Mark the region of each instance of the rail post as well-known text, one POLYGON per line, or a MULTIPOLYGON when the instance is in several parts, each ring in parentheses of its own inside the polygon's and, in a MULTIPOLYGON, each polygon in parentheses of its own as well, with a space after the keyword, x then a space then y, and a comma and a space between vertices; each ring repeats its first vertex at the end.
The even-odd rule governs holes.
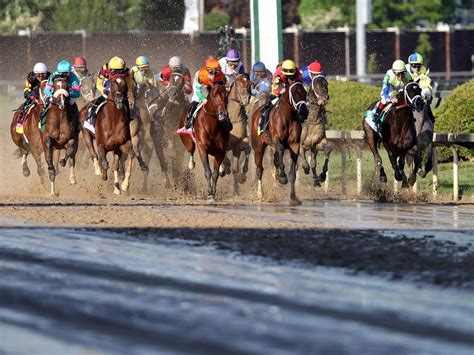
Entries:
POLYGON ((459 199, 459 184, 458 163, 458 156, 457 151, 454 145, 452 145, 451 148, 453 155, 453 199, 456 203, 459 199))
POLYGON ((356 148, 357 158, 356 162, 357 166, 357 195, 360 196, 362 192, 362 149, 359 147, 356 148))
POLYGON ((346 186, 346 177, 347 157, 347 149, 345 144, 343 144, 341 148, 341 187, 342 193, 345 197, 347 191, 346 186))
POLYGON ((438 187, 439 189, 438 182, 438 156, 437 151, 435 145, 433 148, 433 154, 432 158, 433 168, 432 187, 433 198, 436 199, 438 194, 438 187))

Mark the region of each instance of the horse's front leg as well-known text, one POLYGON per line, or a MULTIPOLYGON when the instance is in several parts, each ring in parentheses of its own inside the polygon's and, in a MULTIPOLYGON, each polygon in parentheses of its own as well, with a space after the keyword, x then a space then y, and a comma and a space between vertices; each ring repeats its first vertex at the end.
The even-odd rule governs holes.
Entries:
POLYGON ((304 144, 301 144, 300 147, 300 156, 302 160, 302 166, 304 174, 308 175, 310 171, 310 165, 306 156, 307 149, 306 149, 304 144))
POLYGON ((275 157, 274 162, 278 162, 278 167, 276 164, 274 169, 278 169, 278 180, 280 184, 284 185, 288 183, 288 178, 285 172, 284 157, 284 147, 282 143, 278 141, 275 148, 275 157))
POLYGON ((243 141, 243 148, 245 157, 244 162, 242 169, 242 173, 241 173, 239 182, 242 184, 246 181, 246 175, 248 171, 249 163, 249 159, 251 151, 251 148, 248 142, 248 140, 246 137, 243 141))
POLYGON ((226 157, 225 150, 223 150, 220 154, 216 154, 214 158, 214 168, 212 174, 212 192, 213 198, 214 200, 216 195, 217 189, 217 182, 219 175, 219 169, 225 158, 226 157))
POLYGON ((50 181, 50 189, 51 187, 50 194, 51 196, 55 195, 55 178, 56 174, 53 162, 53 143, 50 137, 46 137, 45 140, 46 149, 45 152, 45 156, 48 167, 48 173, 50 181))
POLYGON ((204 148, 199 147, 198 145, 198 151, 203 165, 204 171, 205 176, 208 183, 208 200, 214 200, 215 196, 213 194, 212 183, 211 179, 212 175, 212 172, 210 168, 209 159, 208 155, 204 148))
POLYGON ((69 159, 70 175, 70 184, 72 185, 77 184, 77 183, 74 170, 75 166, 75 156, 77 152, 78 147, 78 143, 77 139, 72 138, 67 144, 66 153, 65 158, 60 160, 59 164, 64 167, 66 163, 69 159))
MULTIPOLYGON (((420 169, 419 172, 420 177, 424 178, 432 169, 433 165, 433 143, 429 143, 424 150, 426 156, 426 160, 424 168, 420 169)), ((421 155, 420 158, 421 160, 421 155)), ((421 166, 421 161, 420 164, 421 166)))
POLYGON ((94 164, 95 174, 97 176, 101 175, 101 170, 100 165, 98 159, 98 155, 95 149, 93 142, 93 138, 89 131, 85 129, 81 130, 84 143, 89 151, 89 155, 94 164))
POLYGON ((262 149, 255 149, 255 146, 254 149, 254 157, 256 168, 256 173, 258 182, 257 183, 257 197, 260 199, 264 198, 263 197, 262 187, 263 167, 263 159, 266 147, 263 143, 260 147, 262 149))
POLYGON ((233 160, 231 166, 232 164, 232 173, 234 178, 233 195, 235 196, 239 195, 239 180, 240 162, 240 158, 242 150, 241 151, 241 146, 239 143, 239 145, 233 148, 232 150, 233 160))
POLYGON ((403 180, 403 176, 399 169, 397 158, 396 154, 392 152, 388 151, 389 158, 393 169, 394 171, 394 176, 396 181, 401 181, 403 180))
POLYGON ((331 153, 332 149, 328 142, 326 138, 325 137, 321 143, 323 152, 325 157, 321 174, 320 173, 319 178, 320 182, 325 182, 326 180, 328 169, 328 165, 330 153, 331 153))
POLYGON ((120 147, 120 149, 122 153, 122 158, 127 156, 127 164, 125 172, 124 178, 121 185, 122 191, 128 191, 129 187, 129 183, 131 174, 134 155, 134 151, 132 147, 132 145, 130 141, 128 141, 128 142, 120 147))
POLYGON ((112 169, 114 176, 114 194, 119 195, 121 194, 120 186, 119 181, 119 166, 121 158, 121 152, 118 153, 120 154, 114 154, 114 160, 112 165, 112 169))
POLYGON ((413 157, 413 168, 410 173, 408 180, 409 185, 412 186, 414 185, 416 181, 416 177, 417 173, 421 166, 421 154, 419 149, 416 145, 407 153, 413 157))
POLYGON ((311 157, 310 166, 312 172, 313 178, 313 186, 315 187, 319 187, 321 186, 320 181, 318 177, 316 169, 317 167, 317 159, 318 151, 316 147, 316 146, 313 145, 311 148, 311 153, 312 153, 311 157))
POLYGON ((404 170, 405 168, 405 162, 406 156, 405 154, 401 154, 398 158, 397 160, 398 164, 398 168, 402 176, 402 187, 404 188, 408 188, 409 186, 407 177, 404 170))
POLYGON ((293 205, 300 205, 301 203, 297 198, 295 189, 296 173, 298 154, 298 149, 299 149, 298 145, 290 147, 291 165, 289 173, 289 177, 291 189, 290 196, 290 204, 293 205))
POLYGON ((139 132, 140 128, 139 118, 137 116, 135 119, 130 122, 130 127, 131 139, 133 147, 133 149, 139 163, 139 165, 142 171, 148 171, 149 169, 141 155, 140 142, 139 132))
POLYGON ((107 171, 109 167, 106 157, 107 152, 103 146, 98 146, 98 151, 99 161, 101 169, 101 177, 104 181, 107 180, 107 171))

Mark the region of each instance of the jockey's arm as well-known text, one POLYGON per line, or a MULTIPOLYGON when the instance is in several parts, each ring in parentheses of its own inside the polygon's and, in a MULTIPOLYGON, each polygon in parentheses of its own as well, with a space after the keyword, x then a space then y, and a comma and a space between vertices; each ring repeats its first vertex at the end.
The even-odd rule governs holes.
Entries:
POLYGON ((133 105, 135 100, 135 83, 131 76, 132 75, 127 75, 125 78, 127 85, 128 90, 127 95, 128 100, 131 105, 133 105))
POLYGON ((54 80, 54 74, 52 74, 48 79, 48 81, 45 87, 44 92, 45 96, 48 97, 52 97, 53 92, 52 92, 54 85, 53 86, 54 80))
POLYGON ((200 82, 194 85, 194 91, 197 96, 198 97, 200 102, 204 101, 206 98, 202 92, 202 90, 204 86, 200 82))
POLYGON ((390 101, 390 100, 392 97, 391 90, 390 77, 388 74, 384 76, 382 89, 381 96, 383 103, 390 101))
POLYGON ((26 99, 29 99, 32 93, 32 84, 30 82, 28 76, 27 79, 25 81, 24 95, 25 100, 26 99))
POLYGON ((96 85, 97 90, 102 94, 103 92, 104 94, 104 85, 103 87, 105 76, 100 73, 99 74, 97 78, 96 85))
POLYGON ((76 99, 80 97, 80 86, 81 88, 80 80, 75 73, 71 73, 69 78, 70 96, 71 99, 76 99))

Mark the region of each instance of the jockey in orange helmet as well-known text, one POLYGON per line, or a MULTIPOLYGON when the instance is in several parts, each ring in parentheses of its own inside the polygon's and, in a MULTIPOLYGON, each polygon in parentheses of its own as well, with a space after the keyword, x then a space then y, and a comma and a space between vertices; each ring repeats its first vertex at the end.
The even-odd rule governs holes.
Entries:
POLYGON ((271 93, 269 99, 265 105, 261 110, 261 119, 258 130, 258 136, 264 131, 266 131, 268 124, 268 120, 269 114, 273 105, 277 101, 278 97, 286 91, 289 86, 298 81, 302 81, 301 73, 296 66, 295 62, 291 60, 284 60, 277 68, 273 76, 273 80, 271 88, 271 93))
POLYGON ((122 75, 127 84, 128 93, 127 98, 123 102, 126 108, 127 117, 130 122, 131 118, 131 111, 130 106, 133 106, 134 102, 133 89, 134 91, 134 82, 127 67, 123 58, 119 56, 112 57, 109 62, 103 65, 98 74, 96 85, 97 90, 102 93, 94 102, 89 109, 88 118, 84 123, 84 127, 95 133, 94 126, 98 107, 106 100, 110 90, 109 85, 110 87, 109 81, 114 75, 122 75))
POLYGON ((211 88, 215 85, 226 85, 227 79, 222 71, 218 60, 214 58, 207 59, 204 67, 197 71, 194 77, 193 84, 194 93, 193 94, 192 101, 189 108, 187 119, 185 126, 176 131, 177 134, 189 134, 194 140, 194 131, 193 127, 194 115, 197 107, 202 103, 201 106, 205 104, 207 96, 211 88))

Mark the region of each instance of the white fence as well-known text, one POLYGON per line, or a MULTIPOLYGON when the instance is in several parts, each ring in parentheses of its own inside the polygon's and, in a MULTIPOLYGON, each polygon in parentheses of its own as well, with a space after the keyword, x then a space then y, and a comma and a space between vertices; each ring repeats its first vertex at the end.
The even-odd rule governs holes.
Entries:
MULTIPOLYGON (((357 195, 362 194, 362 148, 366 147, 364 131, 344 131, 328 130, 325 135, 330 142, 338 143, 338 148, 341 152, 341 186, 343 195, 346 191, 347 148, 351 147, 355 147, 357 158, 356 162, 357 168, 357 195)), ((453 155, 453 201, 459 201, 459 178, 457 146, 467 147, 474 150, 474 134, 435 133, 433 139, 435 146, 444 146, 451 147, 453 155)), ((438 191, 438 160, 436 150, 434 148, 433 161, 433 190, 432 188, 433 197, 436 198, 438 191)), ((329 192, 329 174, 324 185, 325 191, 329 192)), ((417 186, 416 183, 413 188, 416 193, 417 186)), ((398 184, 395 184, 395 188, 398 188, 398 184)))

